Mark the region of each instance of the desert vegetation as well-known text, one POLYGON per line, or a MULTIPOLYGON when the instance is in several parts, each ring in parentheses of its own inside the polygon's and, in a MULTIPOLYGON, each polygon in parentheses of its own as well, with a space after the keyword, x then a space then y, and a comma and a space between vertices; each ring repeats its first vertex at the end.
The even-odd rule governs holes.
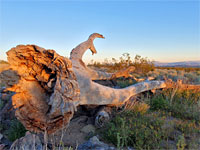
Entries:
MULTIPOLYGON (((182 80, 183 83, 188 84, 200 84, 200 68, 190 67, 184 68, 186 67, 155 67, 154 63, 147 58, 144 58, 139 55, 137 55, 133 58, 130 57, 130 54, 126 53, 124 53, 119 59, 113 58, 110 60, 106 59, 102 62, 93 61, 93 60, 87 65, 98 70, 103 70, 109 72, 115 72, 124 68, 126 68, 129 66, 133 66, 136 68, 132 75, 137 78, 143 78, 152 77, 155 79, 160 80, 164 80, 164 78, 172 79, 174 81, 182 80)), ((119 87, 125 87, 128 82, 130 82, 130 84, 133 84, 135 80, 130 80, 132 79, 124 81, 126 84, 119 87)), ((121 80, 117 80, 122 84, 121 80)))
POLYGON ((148 60, 148 58, 144 58, 139 55, 137 55, 132 59, 129 53, 124 53, 119 59, 113 58, 110 60, 106 59, 102 62, 98 62, 93 60, 88 64, 88 66, 97 68, 102 69, 104 69, 109 72, 113 72, 123 69, 121 68, 126 68, 130 66, 134 66, 135 68, 135 72, 139 74, 145 75, 150 71, 156 70, 155 69, 155 67, 152 61, 148 60))
MULTIPOLYGON (((162 91, 158 90, 153 94, 148 92, 138 96, 139 101, 124 111, 115 114, 111 121, 107 124, 105 128, 99 130, 102 139, 113 144, 120 149, 124 147, 133 147, 137 149, 198 149, 200 145, 200 107, 200 93, 189 90, 169 89, 162 91), (140 105, 144 103, 146 105, 140 105)), ((171 79, 174 81, 182 80, 183 83, 198 85, 200 82, 199 68, 180 68, 169 67, 167 68, 155 67, 152 62, 147 59, 137 55, 134 59, 131 59, 129 54, 125 53, 119 60, 113 59, 110 61, 107 60, 102 63, 94 62, 88 65, 97 69, 101 69, 113 71, 131 65, 137 68, 132 74, 134 76, 138 78, 143 78, 152 77, 157 80, 163 80, 166 78, 171 79)), ((117 87, 122 88, 138 82, 135 79, 131 78, 126 79, 120 78, 116 80, 117 87)))
POLYGON ((7 141, 8 145, 14 142, 10 149, 25 147, 35 146, 34 142, 46 149, 74 149, 86 149, 91 148, 92 141, 108 149, 110 144, 115 149, 199 149, 200 143, 200 115, 199 70, 169 69, 156 68, 152 61, 137 55, 132 59, 128 53, 123 54, 118 60, 113 58, 111 61, 105 60, 103 63, 93 62, 86 66, 82 60, 82 56, 88 48, 94 53, 96 51, 93 44, 90 40, 94 40, 95 37, 103 38, 102 35, 95 33, 90 36, 88 40, 82 43, 72 50, 70 59, 60 56, 53 50, 46 50, 35 45, 21 45, 14 48, 7 52, 9 64, 2 62, 6 67, 2 66, 2 70, 0 76, 1 81, 0 110, 1 117, 0 124, 1 138, 7 141), (77 145, 74 141, 76 135, 82 142, 88 138, 90 143, 77 145), (56 142, 55 134, 61 139, 56 142), (38 133, 34 134, 26 131, 27 130, 38 133))
POLYGON ((168 90, 166 91, 158 92, 154 95, 147 94, 140 97, 140 102, 145 102, 150 107, 140 105, 138 110, 137 104, 127 110, 115 115, 105 128, 100 130, 103 139, 116 145, 119 149, 125 146, 129 146, 138 149, 199 149, 200 127, 200 115, 199 103, 200 105, 199 93, 194 93, 190 91, 177 91, 172 100, 170 98, 172 94, 172 91, 168 90), (141 109, 142 106, 145 108, 141 109))

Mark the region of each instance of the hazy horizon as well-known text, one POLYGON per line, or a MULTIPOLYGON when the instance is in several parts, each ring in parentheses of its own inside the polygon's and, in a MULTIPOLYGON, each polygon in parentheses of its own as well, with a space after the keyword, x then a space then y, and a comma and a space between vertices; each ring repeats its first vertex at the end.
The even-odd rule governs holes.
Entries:
POLYGON ((102 61, 107 58, 109 59, 114 58, 118 59, 123 53, 129 53, 133 57, 137 54, 143 57, 146 57, 151 60, 162 62, 200 61, 200 1, 173 1, 169 0, 159 1, 152 0, 146 1, 141 0, 125 1, 90 1, 86 0, 80 1, 70 1, 66 0, 50 1, 40 1, 36 0, 24 1, 0 0, 0 50, 1 52, 0 59, 6 60, 6 56, 5 52, 11 48, 21 44, 35 44, 46 49, 54 49, 60 55, 69 57, 71 50, 79 44, 87 39, 90 34, 97 32, 104 35, 106 39, 96 39, 94 43, 97 50, 97 55, 92 55, 90 51, 85 52, 84 59, 87 63, 93 60, 98 61, 102 61))

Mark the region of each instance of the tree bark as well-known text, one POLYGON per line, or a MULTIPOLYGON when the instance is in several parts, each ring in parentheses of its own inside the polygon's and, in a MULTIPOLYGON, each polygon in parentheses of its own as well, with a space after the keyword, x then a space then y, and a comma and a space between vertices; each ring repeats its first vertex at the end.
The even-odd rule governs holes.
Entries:
POLYGON ((20 78, 12 87, 7 89, 13 91, 17 93, 12 97, 12 104, 16 111, 16 116, 23 124, 27 129, 33 132, 45 132, 52 133, 59 129, 68 124, 73 115, 74 111, 77 107, 73 104, 76 103, 80 100, 79 96, 80 92, 78 84, 75 76, 72 70, 72 65, 70 60, 64 57, 60 56, 53 50, 46 50, 37 46, 33 45, 20 45, 7 52, 9 62, 13 71, 17 72, 20 78))

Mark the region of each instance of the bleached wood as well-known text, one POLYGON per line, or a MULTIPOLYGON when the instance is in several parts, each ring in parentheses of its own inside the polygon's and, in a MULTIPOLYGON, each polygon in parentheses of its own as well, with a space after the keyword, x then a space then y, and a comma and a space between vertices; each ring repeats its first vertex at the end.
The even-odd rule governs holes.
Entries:
MULTIPOLYGON (((99 105, 108 105, 106 104, 115 105, 120 105, 126 102, 132 96, 145 91, 150 90, 156 89, 163 88, 167 85, 162 81, 148 81, 139 83, 128 87, 123 89, 116 89, 104 86, 94 82, 91 80, 98 79, 109 79, 117 77, 123 76, 127 77, 128 71, 132 71, 136 68, 128 68, 128 69, 111 74, 112 73, 99 72, 91 69, 86 66, 82 59, 83 54, 89 49, 92 47, 94 48, 93 41, 96 37, 103 38, 103 36, 97 33, 95 33, 91 35, 88 40, 80 44, 75 48, 71 51, 70 58, 72 62, 72 66, 73 70, 76 75, 77 79, 80 89, 80 105, 86 105, 90 104, 99 105), (91 41, 90 37, 93 37, 91 41)), ((96 53, 96 51, 90 50, 94 53, 96 53)))

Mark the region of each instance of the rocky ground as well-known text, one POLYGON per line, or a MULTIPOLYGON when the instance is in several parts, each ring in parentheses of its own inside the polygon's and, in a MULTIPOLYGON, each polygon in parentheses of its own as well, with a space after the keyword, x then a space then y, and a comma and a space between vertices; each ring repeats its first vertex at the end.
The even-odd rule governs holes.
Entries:
MULTIPOLYGON (((49 141, 48 142, 48 149, 52 149, 53 147, 68 148, 72 147, 79 150, 85 150, 89 149, 100 150, 104 149, 106 150, 110 150, 117 149, 113 146, 111 146, 100 141, 98 135, 95 134, 96 128, 94 124, 94 117, 92 114, 96 113, 95 112, 91 112, 92 108, 87 108, 83 107, 79 109, 77 113, 71 121, 67 129, 64 129, 48 137, 49 141)), ((9 149, 13 150, 20 149, 23 147, 25 150, 31 149, 42 150, 44 146, 44 136, 41 134, 37 135, 28 131, 26 132, 25 136, 18 139, 14 141, 13 142, 9 140, 8 130, 10 130, 9 126, 10 127, 12 123, 11 120, 15 120, 14 110, 12 108, 11 101, 11 97, 13 93, 11 93, 2 89, 0 94, 1 98, 1 102, 6 103, 2 107, 0 113, 1 113, 1 117, 0 144, 0 150, 4 150, 9 149)), ((9 133, 10 134, 16 134, 13 132, 19 132, 14 130, 9 133)))

